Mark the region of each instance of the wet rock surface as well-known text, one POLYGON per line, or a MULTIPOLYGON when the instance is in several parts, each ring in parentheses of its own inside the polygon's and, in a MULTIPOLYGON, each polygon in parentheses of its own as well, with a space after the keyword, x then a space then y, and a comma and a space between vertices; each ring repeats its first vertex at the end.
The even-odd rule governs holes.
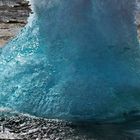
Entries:
MULTIPOLYGON (((39 118, 28 116, 29 115, 15 114, 10 115, 4 114, 6 115, 1 115, 0 120, 0 139, 22 139, 27 140, 31 139, 46 140, 56 140, 69 139, 70 136, 70 140, 74 134, 74 131, 72 123, 59 120, 52 120, 39 118)), ((79 137, 78 139, 80 139, 79 137)))
POLYGON ((134 139, 139 140, 140 138, 140 121, 132 122, 134 121, 127 123, 128 122, 114 124, 112 123, 107 123, 99 124, 101 123, 81 122, 68 122, 63 120, 53 119, 47 119, 34 117, 26 114, 21 114, 9 111, 10 110, 1 110, 0 108, 0 140, 9 140, 13 139, 16 140, 136 140, 134 139))
POLYGON ((9 110, 11 109, 0 108, 0 140, 12 140, 10 139, 19 140, 96 140, 96 135, 94 134, 98 132, 92 133, 94 132, 94 128, 93 128, 89 125, 85 125, 83 121, 82 123, 76 122, 71 122, 63 120, 53 119, 48 119, 31 116, 27 114, 23 114, 9 110))

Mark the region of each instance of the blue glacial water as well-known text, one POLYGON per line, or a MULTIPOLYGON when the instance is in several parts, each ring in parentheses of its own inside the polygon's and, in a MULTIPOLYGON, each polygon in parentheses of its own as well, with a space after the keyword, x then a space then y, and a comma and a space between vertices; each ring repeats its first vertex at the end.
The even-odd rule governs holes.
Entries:
POLYGON ((0 56, 0 107, 6 107, 21 112, 28 113, 32 115, 50 118, 59 118, 69 120, 81 120, 104 121, 121 121, 129 118, 138 117, 140 109, 140 52, 139 43, 137 37, 137 29, 135 23, 135 14, 136 4, 135 0, 40 0, 31 0, 34 14, 29 18, 29 22, 19 35, 4 47, 0 56))

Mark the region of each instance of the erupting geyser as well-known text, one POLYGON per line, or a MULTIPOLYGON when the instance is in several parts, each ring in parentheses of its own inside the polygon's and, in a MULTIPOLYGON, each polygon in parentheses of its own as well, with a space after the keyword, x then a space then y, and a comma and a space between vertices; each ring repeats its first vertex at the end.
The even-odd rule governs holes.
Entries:
POLYGON ((138 111, 140 110, 140 53, 135 22, 135 0, 40 0, 31 0, 34 13, 29 19, 29 22, 20 35, 10 42, 7 46, 3 48, 0 58, 0 106, 11 108, 18 111, 40 116, 51 118, 57 118, 73 120, 73 119, 82 120, 123 119, 124 114, 129 114, 129 112, 138 111))

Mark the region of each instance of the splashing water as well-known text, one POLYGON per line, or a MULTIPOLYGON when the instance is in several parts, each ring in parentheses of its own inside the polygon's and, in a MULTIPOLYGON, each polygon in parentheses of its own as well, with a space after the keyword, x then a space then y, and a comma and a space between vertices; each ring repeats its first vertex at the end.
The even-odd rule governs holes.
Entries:
POLYGON ((137 34, 134 15, 136 2, 132 0, 51 0, 33 0, 31 1, 34 13, 29 19, 28 25, 23 29, 22 33, 3 48, 0 58, 0 107, 7 107, 22 112, 28 113, 33 115, 54 118, 85 120, 90 119, 95 120, 114 119, 116 120, 125 118, 125 114, 132 114, 130 113, 140 111, 140 52, 137 38, 137 34))

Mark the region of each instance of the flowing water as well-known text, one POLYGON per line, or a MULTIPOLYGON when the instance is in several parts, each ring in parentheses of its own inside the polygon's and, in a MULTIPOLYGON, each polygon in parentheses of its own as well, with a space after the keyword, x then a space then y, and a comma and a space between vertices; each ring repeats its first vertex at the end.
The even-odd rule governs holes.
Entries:
POLYGON ((137 37, 137 29, 135 23, 135 18, 136 0, 76 0, 44 0, 40 1, 36 0, 31 0, 31 2, 34 14, 29 17, 29 22, 20 35, 19 35, 3 48, 0 58, 0 107, 7 107, 20 112, 28 113, 32 115, 50 118, 58 118, 75 121, 87 120, 89 121, 100 122, 104 121, 115 122, 132 119, 139 116, 140 106, 140 52, 139 43, 137 37))

